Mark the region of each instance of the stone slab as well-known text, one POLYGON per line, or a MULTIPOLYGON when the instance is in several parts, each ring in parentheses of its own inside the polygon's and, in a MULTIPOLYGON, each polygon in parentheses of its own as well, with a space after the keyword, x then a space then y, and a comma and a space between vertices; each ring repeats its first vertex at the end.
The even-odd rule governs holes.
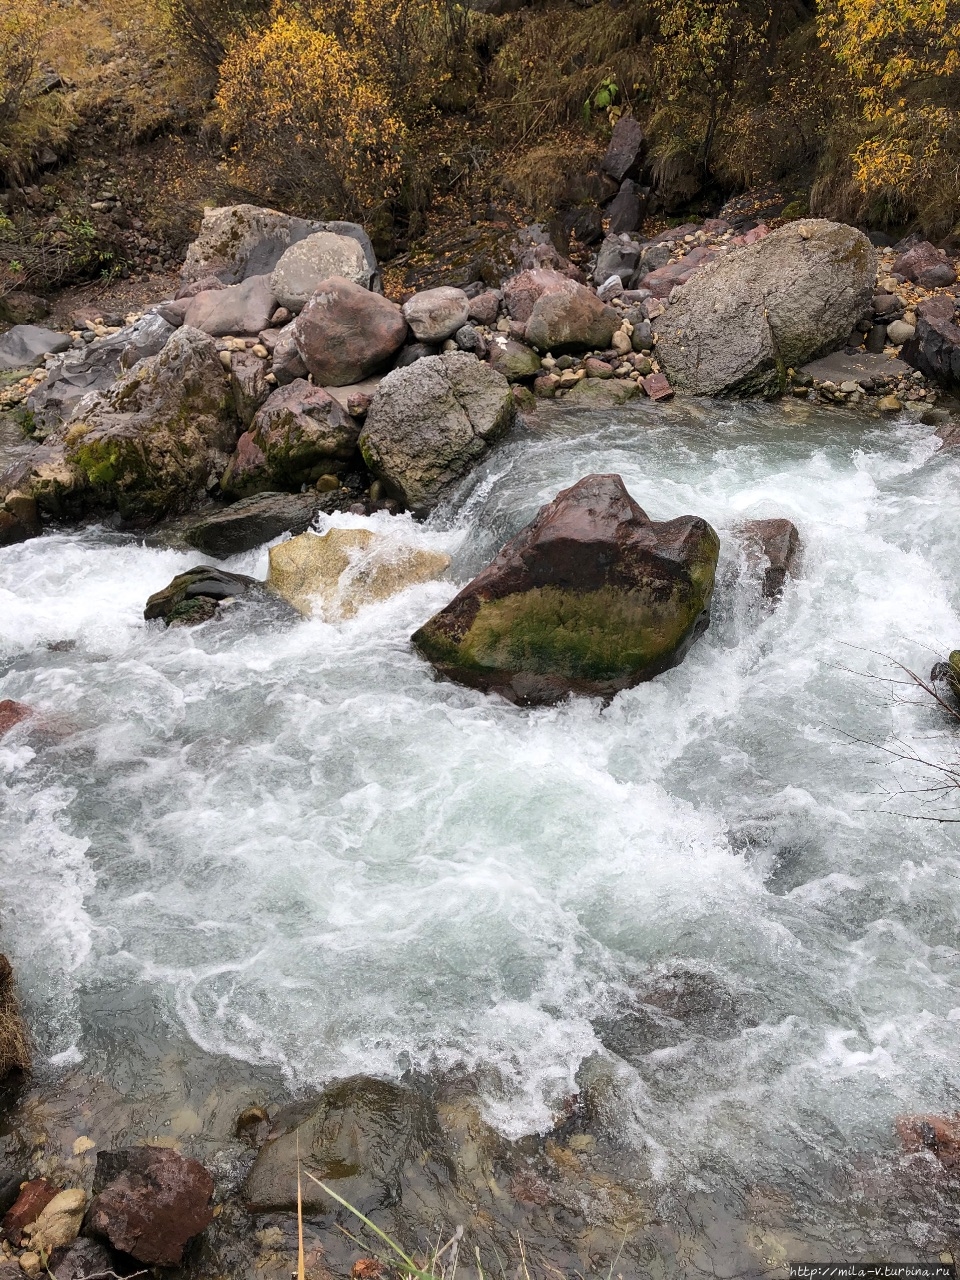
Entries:
POLYGON ((868 378, 910 376, 914 370, 898 357, 862 352, 850 356, 841 351, 820 358, 803 366, 800 372, 820 381, 831 381, 838 384, 848 380, 858 381, 868 378))

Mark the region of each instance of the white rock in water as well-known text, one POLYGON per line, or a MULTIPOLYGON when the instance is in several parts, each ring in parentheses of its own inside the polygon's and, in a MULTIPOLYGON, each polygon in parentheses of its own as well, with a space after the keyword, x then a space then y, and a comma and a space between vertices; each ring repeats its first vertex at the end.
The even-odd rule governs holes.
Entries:
POLYGON ((317 232, 294 244, 284 252, 273 271, 271 278, 272 290, 279 304, 292 312, 299 313, 321 282, 332 277, 342 277, 367 289, 370 285, 371 271, 361 244, 354 238, 329 232, 317 232))

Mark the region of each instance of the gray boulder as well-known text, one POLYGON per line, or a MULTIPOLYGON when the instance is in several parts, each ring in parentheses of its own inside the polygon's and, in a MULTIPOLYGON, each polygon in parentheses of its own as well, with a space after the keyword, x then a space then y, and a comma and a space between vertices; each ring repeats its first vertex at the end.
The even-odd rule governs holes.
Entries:
POLYGON ((407 368, 394 370, 383 379, 374 396, 358 444, 369 467, 394 496, 398 497, 417 514, 425 514, 436 504, 445 488, 464 474, 515 419, 514 401, 508 379, 468 353, 450 352, 421 359, 407 368))
POLYGON ((0 372, 33 367, 41 363, 46 353, 58 353, 66 350, 71 344, 70 336, 44 327, 27 324, 14 326, 0 337, 0 372))
POLYGON ((571 289, 563 292, 545 293, 538 299, 526 324, 525 337, 528 344, 540 351, 558 354, 608 348, 620 322, 617 313, 598 298, 596 294, 584 286, 571 282, 571 289))
POLYGON ((174 327, 156 313, 148 313, 135 323, 80 350, 69 349, 51 363, 47 377, 27 398, 27 407, 33 414, 37 426, 48 433, 70 417, 83 395, 90 392, 107 390, 123 371, 132 368, 139 360, 158 354, 174 332, 174 327))
POLYGON ((280 258, 270 277, 272 290, 279 304, 295 314, 299 313, 322 281, 334 276, 346 278, 368 289, 374 272, 359 241, 355 237, 325 231, 312 234, 290 246, 280 258))
POLYGON ((602 171, 618 183, 629 177, 634 178, 639 175, 646 152, 646 141, 643 129, 639 122, 630 115, 620 116, 614 127, 608 147, 601 163, 602 171))
POLYGON ((429 343, 439 343, 450 337, 466 324, 469 318, 469 299, 461 289, 443 286, 418 292, 403 305, 401 313, 418 341, 429 343))
POLYGON ((184 285, 213 274, 226 284, 236 284, 254 275, 271 273, 289 247, 319 232, 328 232, 353 238, 361 245, 370 273, 370 287, 378 291, 381 287, 376 259, 370 239, 358 224, 338 221, 328 222, 298 218, 274 210, 243 204, 206 210, 198 236, 189 247, 181 274, 184 285))
POLYGON ((789 223, 754 244, 733 251, 703 266, 680 288, 658 323, 657 355, 673 386, 694 394, 718 396, 777 395, 785 389, 788 369, 841 346, 870 301, 876 278, 876 252, 866 237, 854 228, 824 220, 806 219, 789 223))
POLYGON ((340 472, 355 453, 360 426, 328 392, 299 378, 272 393, 254 417, 251 427, 253 440, 264 456, 269 475, 279 488, 315 483, 322 475, 340 472))
POLYGON ((640 262, 642 250, 640 245, 625 235, 613 235, 605 238, 601 246, 594 269, 594 278, 598 283, 607 281, 611 275, 617 275, 626 286, 636 272, 640 262))
POLYGON ((274 539, 287 532, 297 536, 307 530, 317 507, 317 492, 299 494, 264 492, 238 502, 204 517, 186 530, 184 537, 189 544, 205 554, 222 559, 250 550, 274 539))

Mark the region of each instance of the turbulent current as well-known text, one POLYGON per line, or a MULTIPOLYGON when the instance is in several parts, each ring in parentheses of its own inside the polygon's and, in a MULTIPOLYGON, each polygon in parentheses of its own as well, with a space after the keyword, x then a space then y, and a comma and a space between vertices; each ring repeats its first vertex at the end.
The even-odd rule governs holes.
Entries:
MULTIPOLYGON (((448 579, 413 587, 336 625, 316 619, 275 631, 245 630, 239 620, 168 632, 141 620, 145 597, 201 558, 100 529, 53 534, 0 552, 0 692, 50 715, 48 740, 13 733, 2 741, 2 947, 11 957, 42 1053, 56 1066, 101 1073, 134 1095, 138 1039, 207 1063, 219 1056, 274 1072, 297 1091, 355 1071, 389 1076, 462 1065, 478 1073, 489 1118, 509 1137, 545 1129, 591 1054, 616 1062, 626 1134, 657 1178, 702 1186, 728 1166, 753 1179, 894 1150, 898 1114, 960 1108, 960 864, 950 806, 935 769, 899 759, 915 751, 933 765, 954 759, 954 728, 889 659, 922 674, 960 642, 958 461, 927 427, 799 406, 676 405, 606 413, 561 412, 502 444, 446 506, 421 527, 404 517, 335 517, 451 554, 448 579), (594 471, 616 472, 653 519, 701 514, 721 533, 721 568, 710 629, 679 668, 613 699, 529 710, 435 679, 408 637, 561 488, 594 471), (762 610, 732 531, 745 518, 789 517, 804 541, 802 568, 774 612, 762 610), (639 993, 690 974, 718 1000, 681 1035, 652 1040, 631 1014, 639 993)), ((235 571, 265 573, 266 550, 226 562, 235 571)))

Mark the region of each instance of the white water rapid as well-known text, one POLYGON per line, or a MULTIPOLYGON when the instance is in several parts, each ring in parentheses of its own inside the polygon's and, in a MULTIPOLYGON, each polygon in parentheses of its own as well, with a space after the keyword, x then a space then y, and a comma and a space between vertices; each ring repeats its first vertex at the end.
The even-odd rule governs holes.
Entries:
MULTIPOLYGON (((545 1128, 583 1061, 619 1036, 624 1130, 660 1177, 699 1177, 722 1161, 758 1177, 788 1161, 803 1168, 848 1152, 894 1151, 893 1120, 904 1111, 951 1111, 960 1105, 960 882, 956 827, 910 816, 934 813, 927 770, 898 764, 878 747, 911 743, 932 759, 949 759, 957 731, 921 698, 860 673, 895 674, 884 654, 922 673, 960 642, 960 463, 924 425, 870 421, 809 406, 675 405, 597 414, 563 412, 507 442, 429 524, 344 517, 453 554, 449 580, 415 587, 336 626, 315 620, 267 633, 225 623, 166 632, 141 620, 146 597, 200 559, 99 530, 57 533, 0 552, 0 692, 60 719, 65 730, 45 743, 16 732, 2 739, 2 949, 11 956, 43 1053, 62 1062, 99 1062, 112 1038, 141 1034, 140 1009, 155 1008, 168 1040, 278 1069, 295 1089, 356 1071, 389 1075, 462 1063, 481 1072, 489 1116, 510 1136, 545 1128), (616 472, 652 518, 698 513, 716 526, 724 548, 711 628, 678 669, 615 698, 529 711, 435 679, 407 638, 560 488, 593 471, 616 472), (679 968, 713 975, 739 1012, 713 1033, 630 1050, 616 1026, 634 991, 679 968), (772 614, 758 609, 750 582, 735 583, 738 522, 767 515, 792 518, 804 539, 803 571, 772 614)), ((263 574, 266 551, 231 560, 226 567, 263 574)))

